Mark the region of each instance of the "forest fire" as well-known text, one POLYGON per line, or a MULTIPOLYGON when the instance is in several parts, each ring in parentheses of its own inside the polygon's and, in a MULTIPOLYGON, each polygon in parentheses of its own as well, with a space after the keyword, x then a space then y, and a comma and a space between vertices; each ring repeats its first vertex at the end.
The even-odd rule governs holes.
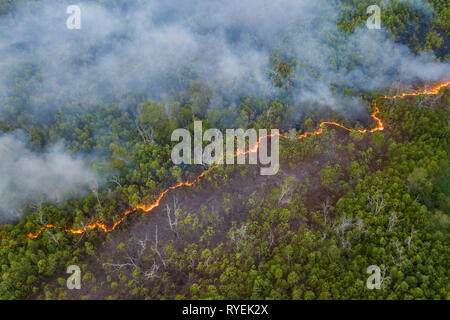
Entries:
POLYGON ((389 99, 393 99, 402 98, 410 96, 429 95, 434 95, 438 94, 441 89, 450 85, 450 81, 449 81, 437 85, 427 90, 412 92, 405 92, 398 95, 390 96, 382 96, 382 98, 389 99))
MULTIPOLYGON (((136 206, 134 209, 125 211, 120 219, 116 221, 109 227, 102 221, 98 221, 87 225, 82 228, 78 229, 69 228, 47 224, 34 233, 29 233, 26 235, 27 239, 12 244, 0 246, 1 247, 11 247, 11 246, 25 243, 29 239, 35 239, 39 237, 44 230, 51 229, 59 229, 65 232, 79 235, 91 230, 98 228, 104 232, 110 232, 114 230, 124 221, 127 216, 140 210, 147 213, 150 212, 160 205, 161 200, 171 191, 185 186, 189 187, 193 185, 199 180, 213 170, 219 166, 216 164, 204 171, 193 180, 181 182, 162 191, 153 203, 146 205, 144 204, 136 206)), ((328 121, 321 122, 316 130, 311 132, 306 132, 296 137, 297 141, 309 136, 321 134, 325 126, 335 126, 350 132, 369 133, 385 130, 382 120, 377 116, 380 111, 375 101, 374 106, 375 111, 370 116, 376 121, 376 127, 369 129, 355 129, 349 128, 340 123, 328 121)), ((394 99, 412 96, 427 95, 437 95, 441 89, 450 85, 449 81, 421 91, 407 92, 391 96, 381 96, 380 99, 394 99)), ((257 144, 245 151, 238 150, 235 155, 242 154, 247 154, 251 152, 256 152, 259 148, 261 140, 275 135, 276 134, 283 138, 289 139, 288 136, 277 133, 273 133, 266 136, 263 136, 258 139, 257 144)), ((0 239, 4 241, 9 239, 0 239)))

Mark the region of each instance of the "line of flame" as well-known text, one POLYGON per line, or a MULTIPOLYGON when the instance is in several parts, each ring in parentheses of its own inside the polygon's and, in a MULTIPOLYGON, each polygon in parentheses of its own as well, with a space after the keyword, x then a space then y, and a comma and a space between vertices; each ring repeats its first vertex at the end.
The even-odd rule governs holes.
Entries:
MULTIPOLYGON (((143 204, 136 206, 134 209, 125 211, 120 219, 114 222, 112 226, 108 227, 104 222, 98 221, 87 225, 82 228, 76 229, 63 227, 50 224, 43 226, 35 233, 29 233, 26 235, 28 239, 35 239, 39 237, 44 230, 51 229, 57 229, 62 230, 68 233, 77 234, 84 234, 86 231, 98 228, 105 232, 110 232, 116 229, 116 227, 122 223, 128 215, 141 210, 146 213, 150 212, 160 205, 161 201, 169 191, 186 186, 190 187, 207 174, 219 166, 218 163, 204 171, 193 180, 189 181, 181 182, 162 191, 153 203, 147 205, 143 204)), ((294 138, 300 140, 306 137, 314 135, 318 135, 322 133, 325 126, 334 126, 339 127, 350 132, 369 133, 377 131, 384 131, 384 126, 382 120, 377 116, 380 111, 375 100, 374 105, 375 110, 370 116, 374 119, 377 125, 371 129, 353 129, 336 122, 327 121, 321 122, 316 130, 311 132, 306 132, 294 138)), ((421 91, 405 92, 398 95, 388 96, 384 96, 378 97, 384 99, 391 99, 403 98, 411 96, 428 95, 437 95, 441 89, 450 85, 450 81, 439 84, 432 88, 421 91)), ((235 156, 242 154, 247 154, 258 150, 262 140, 275 135, 288 139, 288 136, 278 133, 271 133, 258 139, 256 144, 251 148, 246 151, 237 150, 235 156)), ((12 244, 1 246, 0 247, 10 247, 14 245, 26 243, 27 239, 12 244)))

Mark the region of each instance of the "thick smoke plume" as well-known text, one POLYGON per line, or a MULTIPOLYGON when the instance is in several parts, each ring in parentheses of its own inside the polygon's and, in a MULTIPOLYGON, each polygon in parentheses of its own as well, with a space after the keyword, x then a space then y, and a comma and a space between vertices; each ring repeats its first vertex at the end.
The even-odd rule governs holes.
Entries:
POLYGON ((0 17, 0 90, 5 105, 14 93, 16 74, 28 74, 27 86, 31 91, 28 101, 32 107, 41 112, 47 108, 59 108, 74 101, 94 103, 111 102, 132 90, 143 92, 151 99, 164 99, 189 85, 190 80, 197 80, 207 85, 218 95, 231 99, 246 96, 270 97, 279 93, 270 76, 270 58, 274 48, 288 54, 298 62, 292 79, 296 89, 293 94, 296 100, 336 107, 345 101, 335 92, 334 87, 347 87, 363 90, 382 89, 397 81, 437 80, 450 73, 449 64, 435 63, 432 55, 415 56, 407 47, 393 42, 383 30, 368 30, 364 26, 352 35, 346 35, 335 26, 341 10, 333 1, 317 0, 228 0, 195 0, 115 1, 113 6, 107 1, 81 2, 81 30, 68 30, 66 25, 68 1, 48 0, 17 7, 13 14, 0 17))
POLYGON ((78 196, 90 186, 96 183, 97 179, 96 174, 89 168, 81 157, 74 157, 65 152, 62 144, 58 144, 43 153, 36 153, 29 150, 26 141, 26 137, 20 130, 12 133, 0 135, 0 222, 9 222, 19 219, 22 214, 20 208, 27 202, 40 202, 44 200, 59 202, 69 196, 78 196))

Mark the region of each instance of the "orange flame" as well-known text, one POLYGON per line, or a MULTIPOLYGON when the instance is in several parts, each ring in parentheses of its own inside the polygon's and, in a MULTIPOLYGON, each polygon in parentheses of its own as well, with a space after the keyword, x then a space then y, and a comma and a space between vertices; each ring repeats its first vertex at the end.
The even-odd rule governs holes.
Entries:
POLYGON ((434 95, 438 94, 441 89, 450 85, 450 81, 449 81, 437 85, 427 90, 411 92, 407 92, 392 96, 384 96, 381 98, 389 99, 393 99, 402 98, 410 96, 429 95, 434 95))
MULTIPOLYGON (((116 229, 116 227, 122 223, 128 215, 139 210, 147 213, 159 206, 162 199, 171 191, 185 186, 190 187, 207 174, 219 166, 217 163, 204 171, 192 181, 181 182, 162 191, 153 203, 147 205, 143 204, 136 206, 134 209, 125 211, 120 219, 114 222, 112 226, 108 227, 104 222, 98 221, 87 225, 79 229, 68 228, 49 224, 43 226, 35 233, 29 233, 26 235, 28 239, 35 239, 39 237, 42 232, 48 229, 58 229, 73 234, 84 234, 86 231, 98 228, 105 232, 110 232, 116 229)), ((324 126, 335 126, 350 132, 369 133, 377 131, 384 131, 384 126, 382 120, 377 115, 380 111, 375 102, 374 105, 375 110, 370 116, 376 121, 376 127, 369 129, 355 129, 349 128, 340 123, 328 121, 321 122, 316 130, 311 132, 306 132, 296 137, 295 140, 300 140, 309 136, 322 134, 324 126)), ((412 96, 427 95, 437 95, 441 89, 450 85, 450 82, 445 82, 437 85, 430 89, 426 89, 422 91, 405 92, 398 95, 388 96, 382 96, 379 98, 388 99, 394 99, 412 96)), ((283 138, 289 138, 288 136, 277 133, 273 133, 259 138, 256 145, 246 151, 237 150, 236 155, 243 154, 247 154, 251 152, 256 152, 259 148, 262 139, 278 135, 283 138)), ((26 243, 26 240, 13 244, 5 245, 0 247, 10 247, 14 245, 26 243)), ((223 158, 222 154, 219 158, 223 158)), ((8 240, 6 239, 0 239, 1 240, 8 240)))

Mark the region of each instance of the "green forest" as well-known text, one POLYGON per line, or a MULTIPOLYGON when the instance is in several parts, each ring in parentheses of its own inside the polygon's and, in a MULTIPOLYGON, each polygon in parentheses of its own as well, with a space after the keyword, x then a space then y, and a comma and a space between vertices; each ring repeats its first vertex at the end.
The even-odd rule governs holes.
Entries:
MULTIPOLYGON (((223 36, 231 43, 252 43, 242 50, 269 53, 263 71, 271 89, 253 90, 259 78, 240 63, 236 64, 244 83, 228 81, 225 75, 203 79, 202 61, 191 62, 196 67, 160 64, 164 78, 154 81, 140 76, 140 64, 110 75, 95 74, 104 50, 119 50, 121 59, 131 50, 124 50, 133 33, 115 33, 101 44, 91 35, 61 41, 86 53, 63 61, 85 70, 89 84, 73 94, 63 86, 65 78, 49 81, 49 73, 31 58, 39 44, 15 43, 13 49, 0 48, 0 167, 0 180, 8 176, 7 149, 2 147, 2 138, 19 133, 31 155, 51 157, 53 146, 63 143, 67 155, 82 162, 98 178, 82 182, 84 190, 55 198, 50 194, 26 197, 20 182, 0 186, 0 200, 20 203, 20 207, 0 206, 0 299, 143 299, 226 299, 323 300, 348 299, 450 299, 450 172, 449 163, 450 131, 449 121, 450 90, 448 78, 411 76, 410 84, 404 75, 414 74, 412 70, 394 70, 394 62, 382 76, 369 78, 381 69, 368 64, 361 54, 342 44, 363 38, 369 4, 380 5, 382 30, 398 51, 411 53, 411 60, 432 57, 433 62, 413 70, 450 70, 450 4, 443 0, 413 1, 369 1, 331 0, 339 13, 316 35, 330 52, 317 64, 288 44, 310 31, 303 23, 321 27, 321 14, 309 22, 306 18, 275 35, 275 40, 244 33, 223 36), (148 212, 137 207, 154 203, 164 190, 185 181, 193 181, 209 167, 205 165, 175 165, 171 158, 171 133, 179 127, 194 131, 194 121, 202 121, 204 130, 215 127, 224 132, 228 128, 279 129, 282 134, 296 136, 322 128, 321 134, 311 134, 300 140, 280 139, 280 169, 275 176, 260 176, 259 165, 218 165, 191 185, 166 192, 157 207, 148 212), (67 269, 71 264, 81 267, 81 290, 67 290, 67 269), (314 81, 326 84, 328 94, 323 100, 303 99, 314 81), (367 288, 367 267, 375 265, 381 269, 381 288, 373 290, 367 288), (110 228, 117 220, 122 222, 109 233, 96 226, 80 234, 68 233, 100 221, 110 228), (377 127, 372 115, 378 107, 384 130, 362 133, 355 131, 377 127), (404 92, 422 92, 446 82, 437 92, 391 98, 404 92), (118 81, 122 78, 150 83, 151 90, 118 81), (17 64, 10 52, 27 52, 17 64), (353 132, 334 125, 320 125, 323 121, 342 124, 353 132), (363 82, 356 70, 369 70, 363 82), (328 82, 332 74, 341 74, 328 82)), ((18 21, 41 6, 44 0, 0 0, 0 34, 7 34, 4 21, 18 21)), ((93 0, 84 2, 124 16, 137 1, 113 1, 93 0)), ((194 28, 204 38, 216 34, 208 19, 201 17, 194 28)), ((39 183, 56 192, 60 184, 43 176, 39 183)), ((177 19, 178 13, 165 13, 164 20, 177 19)), ((55 46, 47 51, 50 61, 54 51, 64 49, 55 46)), ((256 61, 255 54, 241 59, 256 61)), ((62 26, 68 15, 62 10, 62 26)), ((177 53, 167 49, 167 57, 177 53)))

